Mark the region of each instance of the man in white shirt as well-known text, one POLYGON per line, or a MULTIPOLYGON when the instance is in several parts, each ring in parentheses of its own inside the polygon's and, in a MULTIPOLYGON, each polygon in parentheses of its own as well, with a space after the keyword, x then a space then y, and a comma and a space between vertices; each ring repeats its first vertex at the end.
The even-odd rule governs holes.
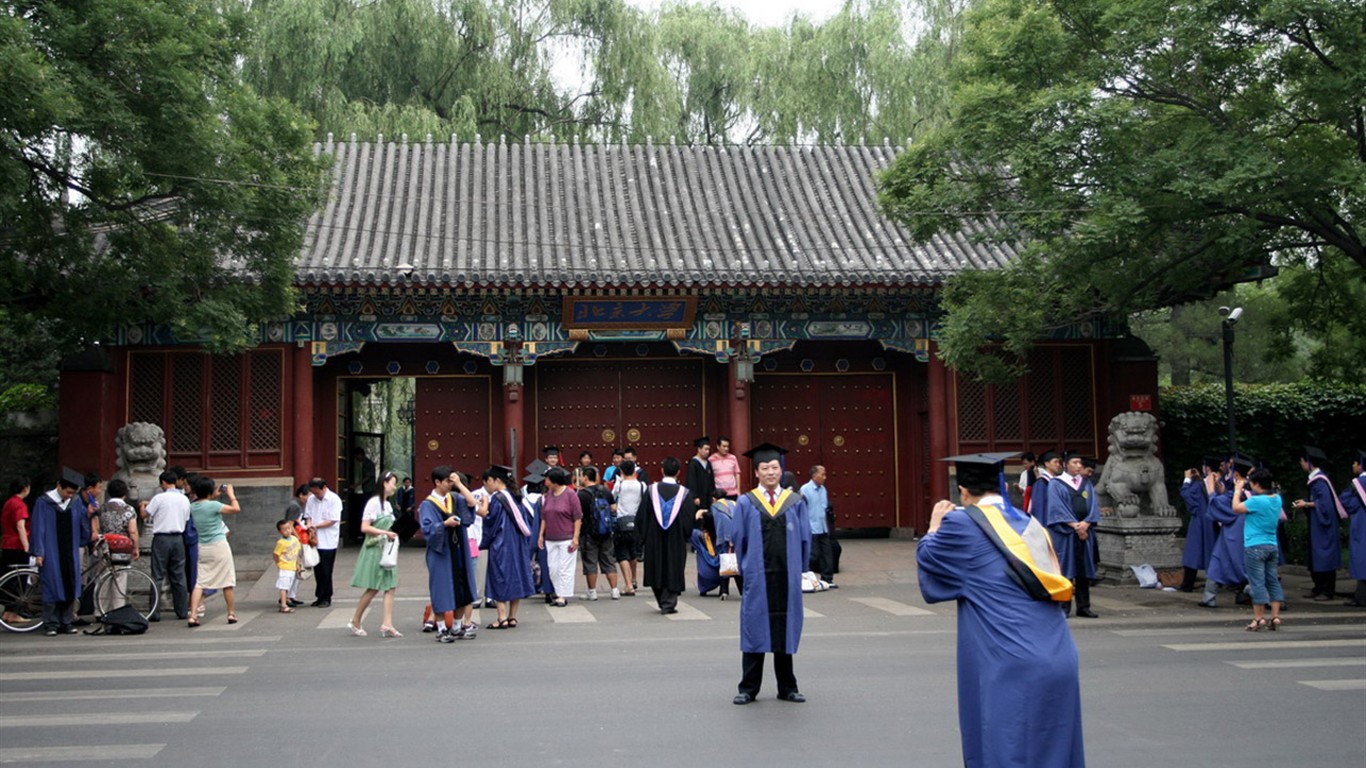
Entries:
MULTIPOLYGON (((143 514, 144 520, 150 523, 152 535, 151 562, 152 581, 160 589, 164 578, 169 580, 173 608, 178 619, 188 619, 188 591, 186 579, 186 552, 184 533, 190 515, 188 498, 176 487, 177 473, 167 470, 159 476, 160 491, 147 504, 143 514)), ((148 617, 149 621, 160 621, 159 610, 148 617)))
POLYGON ((315 583, 315 601, 310 605, 323 608, 330 607, 333 594, 333 570, 340 539, 340 524, 342 517, 342 502, 338 495, 327 487, 326 481, 320 477, 315 477, 309 483, 310 496, 305 504, 304 515, 310 530, 316 532, 319 563, 314 569, 315 583))

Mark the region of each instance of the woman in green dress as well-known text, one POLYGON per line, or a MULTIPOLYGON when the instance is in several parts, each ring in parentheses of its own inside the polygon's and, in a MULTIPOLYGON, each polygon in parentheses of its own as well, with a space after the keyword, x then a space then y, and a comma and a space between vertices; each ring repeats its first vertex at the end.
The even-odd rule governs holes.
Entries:
POLYGON ((397 540, 398 534, 391 530, 395 519, 389 498, 394 492, 398 481, 393 472, 385 472, 381 478, 377 494, 369 499, 363 513, 361 530, 367 537, 358 556, 352 586, 364 589, 348 627, 352 635, 362 637, 368 635, 361 625, 363 616, 375 596, 383 591, 383 622, 380 627, 381 637, 403 637, 393 626, 393 609, 397 578, 397 567, 385 568, 379 563, 387 539, 397 540))

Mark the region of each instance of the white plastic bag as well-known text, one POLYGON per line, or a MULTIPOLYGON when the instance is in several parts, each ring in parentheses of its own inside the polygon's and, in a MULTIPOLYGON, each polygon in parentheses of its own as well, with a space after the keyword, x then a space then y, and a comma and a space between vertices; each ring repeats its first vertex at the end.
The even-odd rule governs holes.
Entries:
POLYGON ((1148 589, 1157 588, 1160 584, 1156 570, 1149 564, 1145 564, 1130 566, 1139 584, 1140 588, 1148 589))
POLYGON ((396 567, 398 563, 398 558, 399 542, 397 537, 386 537, 383 543, 383 548, 379 563, 380 567, 387 569, 392 569, 396 567))

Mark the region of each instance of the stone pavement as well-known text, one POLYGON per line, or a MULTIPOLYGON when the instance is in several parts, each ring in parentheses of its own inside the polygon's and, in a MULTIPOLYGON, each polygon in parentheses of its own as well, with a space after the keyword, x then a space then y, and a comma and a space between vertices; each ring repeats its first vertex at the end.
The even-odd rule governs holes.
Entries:
MULTIPOLYGON (((1216 610, 1199 607, 1203 577, 1193 594, 1103 583, 1091 589, 1093 608, 1102 617, 1096 620, 1072 619, 1088 625, 1223 622, 1247 619, 1252 614, 1247 606, 1234 606, 1234 593, 1221 590, 1216 610)), ((842 596, 869 594, 891 597, 909 605, 925 606, 919 593, 915 558, 916 540, 857 538, 843 540, 842 571, 835 577, 842 596)), ((1310 589, 1310 579, 1303 567, 1287 566, 1281 574, 1289 606, 1287 618, 1335 621, 1366 622, 1366 610, 1342 605, 1356 584, 1344 571, 1339 572, 1338 585, 1344 596, 1327 602, 1314 602, 1300 597, 1310 589)), ((398 599, 408 602, 426 600, 427 580, 423 546, 411 542, 400 550, 398 599)), ((251 580, 239 556, 240 606, 244 600, 249 608, 270 608, 276 599, 274 567, 266 569, 251 580)), ((353 604, 360 591, 350 586, 358 547, 339 550, 334 575, 335 603, 353 604)), ((298 592, 300 598, 312 602, 312 581, 302 583, 298 592)), ((693 558, 689 558, 687 582, 694 585, 693 558)), ((581 574, 576 583, 581 598, 585 585, 581 574)), ((951 606, 935 605, 936 612, 952 611, 951 606)), ((643 596, 648 600, 649 590, 642 586, 643 596)))

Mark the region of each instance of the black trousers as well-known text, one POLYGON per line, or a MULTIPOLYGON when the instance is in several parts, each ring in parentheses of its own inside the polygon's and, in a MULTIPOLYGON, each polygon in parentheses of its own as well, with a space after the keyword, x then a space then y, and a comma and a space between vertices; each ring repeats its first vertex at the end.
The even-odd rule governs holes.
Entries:
POLYGON ((834 559, 832 541, 829 533, 812 535, 810 560, 808 564, 808 570, 814 572, 824 581, 833 582, 834 576, 834 559))
POLYGON ((319 563, 314 567, 315 589, 315 596, 317 600, 330 602, 333 596, 333 573, 336 557, 336 549, 318 549, 319 563))
POLYGON ((1331 598, 1336 595, 1336 571, 1310 571, 1313 585, 1312 593, 1316 595, 1325 595, 1331 598))
POLYGON ((1198 570, 1190 567, 1183 567, 1183 579, 1180 589, 1184 592, 1193 592, 1195 584, 1197 578, 1198 570))
POLYGON ((662 612, 668 612, 676 609, 679 593, 656 587, 652 587, 653 594, 662 612))
POLYGON ((1074 536, 1074 561, 1076 578, 1073 579, 1075 604, 1078 611, 1089 610, 1090 606, 1089 590, 1090 586, 1090 580, 1086 575, 1086 561, 1091 556, 1086 541, 1074 536))
MULTIPOLYGON (((761 688, 765 654, 744 652, 742 656, 742 677, 737 692, 757 697, 761 688)), ((793 670, 793 654, 772 653, 775 678, 777 682, 778 694, 780 698, 790 693, 798 692, 797 682, 793 670)))

